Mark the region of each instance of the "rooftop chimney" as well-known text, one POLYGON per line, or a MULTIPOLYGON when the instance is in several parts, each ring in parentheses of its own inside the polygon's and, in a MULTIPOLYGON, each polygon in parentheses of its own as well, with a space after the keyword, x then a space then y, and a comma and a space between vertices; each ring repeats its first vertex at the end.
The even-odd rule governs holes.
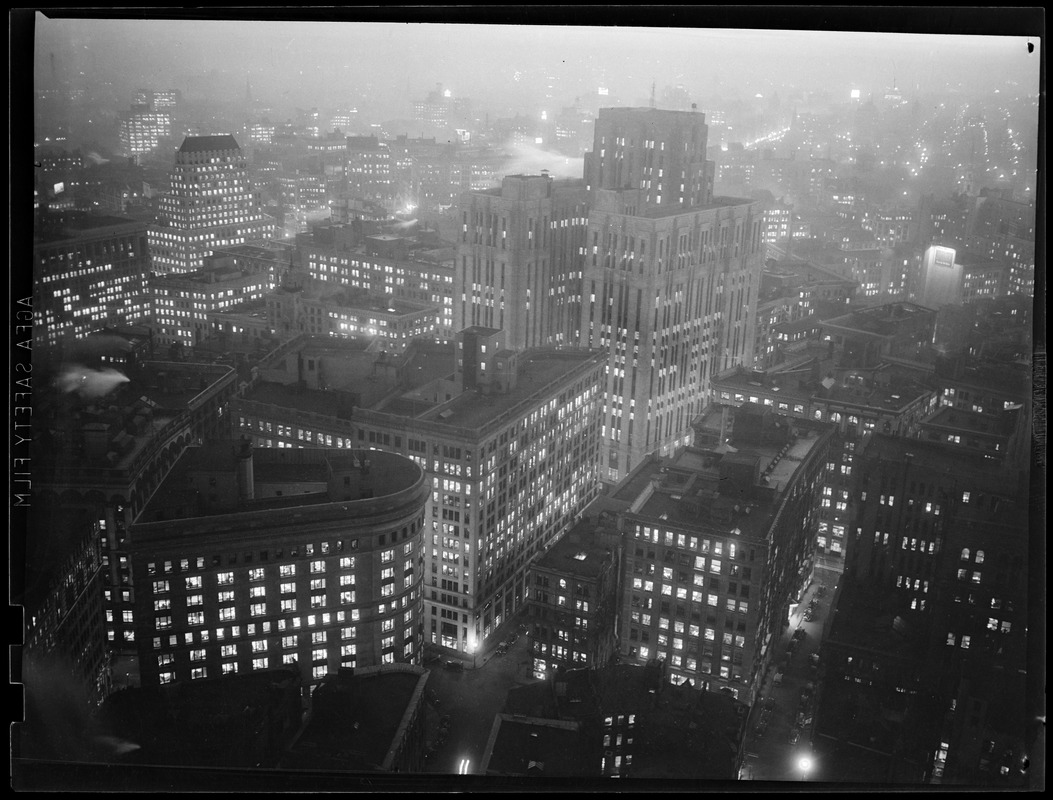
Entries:
POLYGON ((248 439, 243 438, 237 456, 237 463, 236 467, 237 473, 238 498, 239 504, 254 499, 254 477, 252 445, 248 439))

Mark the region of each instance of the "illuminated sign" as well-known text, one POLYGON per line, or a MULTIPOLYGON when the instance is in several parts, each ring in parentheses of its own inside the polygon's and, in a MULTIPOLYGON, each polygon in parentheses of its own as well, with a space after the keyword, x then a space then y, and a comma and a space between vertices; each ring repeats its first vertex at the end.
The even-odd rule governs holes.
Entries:
POLYGON ((955 249, 939 246, 935 246, 933 256, 935 265, 942 267, 953 267, 956 253, 955 249))
POLYGON ((855 100, 860 99, 861 95, 861 91, 858 89, 851 89, 851 99, 855 100))

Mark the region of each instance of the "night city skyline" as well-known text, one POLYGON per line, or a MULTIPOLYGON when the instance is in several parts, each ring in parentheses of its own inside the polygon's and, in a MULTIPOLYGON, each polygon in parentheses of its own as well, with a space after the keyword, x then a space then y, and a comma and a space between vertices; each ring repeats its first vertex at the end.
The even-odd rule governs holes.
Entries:
POLYGON ((547 9, 543 25, 523 12, 417 9, 196 14, 19 11, 12 14, 12 152, 12 602, 25 612, 11 673, 23 689, 24 722, 12 728, 12 785, 24 791, 72 788, 374 790, 515 786, 542 776, 566 787, 701 785, 749 792, 802 781, 879 791, 928 786, 1042 790, 1045 776, 1045 52, 1041 12, 958 9, 890 9, 884 19, 838 8, 624 9, 599 25, 588 8, 547 9))

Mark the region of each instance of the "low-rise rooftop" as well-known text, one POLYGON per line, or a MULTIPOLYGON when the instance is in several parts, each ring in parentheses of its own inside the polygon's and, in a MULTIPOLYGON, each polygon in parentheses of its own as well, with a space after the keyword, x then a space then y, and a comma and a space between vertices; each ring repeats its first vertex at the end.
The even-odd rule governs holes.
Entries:
POLYGON ((861 308, 844 315, 824 321, 824 326, 829 329, 836 329, 843 333, 885 337, 892 337, 899 333, 904 324, 919 318, 928 316, 935 322, 935 311, 926 307, 907 302, 897 302, 876 306, 861 308))
POLYGON ((687 447, 674 458, 648 464, 649 484, 632 507, 633 512, 645 518, 657 519, 688 528, 704 528, 747 538, 762 539, 767 537, 784 493, 801 466, 830 432, 830 427, 771 413, 766 407, 747 403, 737 409, 731 444, 718 443, 710 448, 687 447))
POLYGON ((312 710, 300 734, 280 766, 291 769, 342 770, 360 772, 389 771, 392 767, 392 753, 405 731, 404 722, 415 714, 429 673, 423 668, 397 664, 397 669, 377 667, 355 671, 343 670, 327 676, 312 694, 312 710))
POLYGON ((594 523, 583 520, 570 530, 535 563, 535 568, 560 572, 571 572, 578 578, 589 580, 597 578, 611 562, 612 551, 618 546, 620 536, 615 530, 597 529, 594 523))
POLYGON ((127 689, 108 697, 101 711, 101 719, 109 732, 127 747, 121 762, 160 765, 236 767, 275 767, 281 748, 291 737, 282 740, 275 734, 285 725, 296 725, 300 712, 300 675, 295 668, 281 668, 146 688, 127 689), (271 735, 247 735, 248 731, 270 730, 271 735))
POLYGON ((563 777, 592 777, 598 772, 588 758, 583 758, 584 735, 579 724, 575 722, 501 713, 496 716, 484 754, 481 767, 486 775, 494 776, 563 777))

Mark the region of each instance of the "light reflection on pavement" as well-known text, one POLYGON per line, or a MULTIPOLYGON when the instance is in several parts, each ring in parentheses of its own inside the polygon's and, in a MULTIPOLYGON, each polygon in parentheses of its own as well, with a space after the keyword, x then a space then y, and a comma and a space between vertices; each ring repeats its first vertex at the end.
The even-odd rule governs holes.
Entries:
MULTIPOLYGON (((798 626, 804 629, 804 636, 790 657, 780 687, 773 684, 777 669, 773 668, 761 692, 763 698, 773 697, 775 705, 765 732, 758 737, 756 725, 760 718, 760 700, 752 712, 744 748, 745 754, 741 775, 743 780, 776 781, 802 781, 802 774, 798 764, 800 757, 811 753, 811 724, 801 727, 798 742, 791 744, 791 732, 796 726, 802 695, 810 682, 815 688, 812 692, 812 716, 818 684, 817 675, 810 668, 810 656, 819 653, 822 638, 831 610, 838 574, 817 568, 815 580, 805 593, 800 607, 774 647, 773 662, 777 665, 783 658, 798 626), (808 623, 801 618, 822 583, 826 585, 826 593, 818 602, 814 619, 808 623)), ((812 764, 809 780, 821 780, 821 763, 812 764)))
POLYGON ((496 655, 497 639, 490 644, 488 653, 479 654, 475 669, 470 656, 459 659, 465 666, 463 673, 444 669, 443 662, 457 658, 451 655, 443 655, 440 660, 426 666, 430 671, 426 692, 425 751, 432 751, 425 761, 424 770, 431 773, 458 774, 464 759, 470 759, 469 773, 478 774, 495 717, 503 708, 508 691, 515 686, 538 682, 532 676, 532 659, 527 636, 523 633, 505 655, 496 655), (448 717, 448 731, 443 738, 441 732, 442 717, 448 717))

